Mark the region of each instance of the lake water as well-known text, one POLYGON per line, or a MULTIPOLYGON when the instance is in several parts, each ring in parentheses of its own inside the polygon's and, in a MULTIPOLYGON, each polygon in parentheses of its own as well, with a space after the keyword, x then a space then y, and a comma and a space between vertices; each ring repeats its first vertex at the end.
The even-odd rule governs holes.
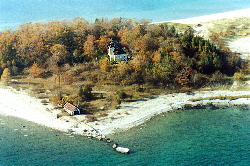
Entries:
POLYGON ((121 17, 139 19, 147 19, 151 21, 162 21, 185 18, 228 11, 239 9, 248 8, 250 7, 250 0, 177 0, 0 0, 0 29, 12 28, 24 23, 46 21, 58 19, 79 17, 83 17, 92 22, 95 18, 106 17, 110 18, 117 17, 121 17))
POLYGON ((195 109, 162 114, 143 125, 132 129, 127 132, 122 132, 111 137, 125 147, 132 149, 132 153, 128 155, 120 154, 114 151, 108 144, 78 136, 72 137, 63 133, 48 129, 26 121, 10 117, 0 116, 0 166, 19 166, 23 165, 28 166, 82 166, 90 165, 111 166, 150 165, 163 166, 167 165, 172 166, 181 166, 196 165, 205 166, 209 165, 214 166, 218 165, 243 166, 250 166, 250 107, 232 107, 231 108, 219 109, 210 108, 202 109, 195 109))

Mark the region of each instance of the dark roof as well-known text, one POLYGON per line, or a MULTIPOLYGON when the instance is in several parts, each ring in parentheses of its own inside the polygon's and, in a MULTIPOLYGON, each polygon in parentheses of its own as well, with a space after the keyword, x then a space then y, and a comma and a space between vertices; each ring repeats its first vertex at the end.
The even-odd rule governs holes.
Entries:
POLYGON ((71 110, 69 111, 74 111, 78 108, 77 107, 69 103, 67 103, 64 105, 64 109, 71 110))

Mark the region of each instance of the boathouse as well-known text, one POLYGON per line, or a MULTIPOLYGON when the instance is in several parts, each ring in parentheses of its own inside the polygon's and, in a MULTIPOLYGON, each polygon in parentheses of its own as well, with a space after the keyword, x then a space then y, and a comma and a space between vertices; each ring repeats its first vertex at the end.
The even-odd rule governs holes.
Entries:
POLYGON ((72 116, 75 115, 79 115, 80 113, 80 109, 73 105, 69 103, 66 103, 64 106, 64 110, 72 116))

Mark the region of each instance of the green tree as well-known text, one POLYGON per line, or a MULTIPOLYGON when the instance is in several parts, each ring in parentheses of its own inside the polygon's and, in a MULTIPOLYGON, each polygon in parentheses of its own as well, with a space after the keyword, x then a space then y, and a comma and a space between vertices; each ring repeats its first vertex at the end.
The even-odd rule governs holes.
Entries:
POLYGON ((85 85, 83 89, 82 86, 79 90, 78 95, 82 101, 85 100, 89 100, 93 99, 92 88, 90 85, 86 85, 86 87, 85 85))
POLYGON ((84 100, 84 92, 82 87, 81 86, 78 93, 78 97, 79 96, 81 100, 84 100))

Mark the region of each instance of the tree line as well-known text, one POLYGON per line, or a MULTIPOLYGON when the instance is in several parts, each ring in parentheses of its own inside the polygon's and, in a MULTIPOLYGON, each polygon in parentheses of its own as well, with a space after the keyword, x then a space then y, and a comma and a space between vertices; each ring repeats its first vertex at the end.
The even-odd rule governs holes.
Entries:
MULTIPOLYGON (((107 19, 96 19, 94 23, 90 23, 81 18, 76 18, 72 20, 55 21, 44 23, 30 23, 22 25, 15 30, 7 30, 0 33, 0 75, 7 68, 11 75, 23 74, 27 70, 33 77, 48 77, 60 73, 70 73, 73 67, 85 68, 77 71, 87 71, 94 74, 86 74, 79 79, 90 77, 93 82, 100 82, 107 81, 116 84, 130 85, 133 84, 149 84, 158 86, 162 86, 199 87, 210 81, 212 77, 223 77, 223 75, 231 76, 242 68, 243 64, 238 56, 225 49, 218 48, 210 41, 195 35, 191 27, 184 31, 180 31, 176 28, 167 24, 151 24, 145 21, 137 22, 130 19, 117 18, 109 20, 107 19), (108 61, 107 50, 107 46, 110 41, 117 41, 124 47, 127 53, 132 56, 132 60, 124 63, 114 64, 108 61)), ((80 77, 79 72, 77 76, 71 73, 70 77, 80 77)))

